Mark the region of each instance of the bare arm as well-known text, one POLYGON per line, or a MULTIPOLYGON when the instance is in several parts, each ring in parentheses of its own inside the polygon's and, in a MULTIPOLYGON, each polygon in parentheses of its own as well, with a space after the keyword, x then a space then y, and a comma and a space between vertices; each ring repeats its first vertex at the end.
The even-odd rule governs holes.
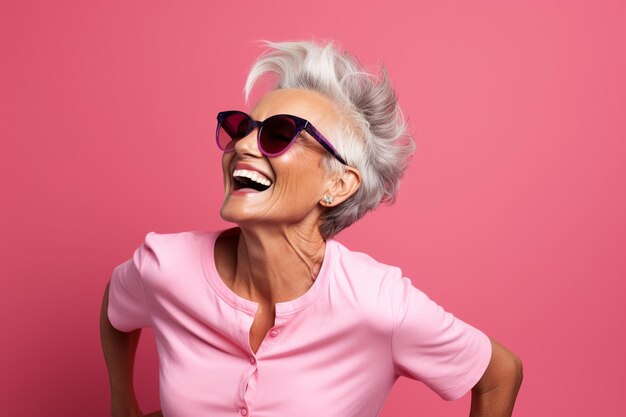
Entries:
POLYGON ((133 383, 133 372, 135 355, 141 333, 141 329, 126 333, 120 331, 113 327, 108 318, 107 310, 108 306, 109 284, 107 284, 104 294, 100 316, 100 328, 101 342, 110 381, 112 417, 136 417, 142 415, 136 399, 133 383))
POLYGON ((491 338, 492 348, 492 354, 490 362, 484 374, 477 384, 472 388, 472 396, 470 417, 508 417, 512 415, 514 404, 523 379, 522 363, 519 357, 491 338))

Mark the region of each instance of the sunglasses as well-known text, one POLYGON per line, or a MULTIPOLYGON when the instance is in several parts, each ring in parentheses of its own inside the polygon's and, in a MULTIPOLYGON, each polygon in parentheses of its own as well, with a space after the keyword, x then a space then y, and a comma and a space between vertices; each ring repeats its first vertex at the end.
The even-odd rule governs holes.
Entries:
POLYGON ((217 118, 218 122, 216 132, 217 145, 223 152, 233 152, 237 141, 249 135, 258 126, 257 139, 258 147, 262 154, 268 157, 279 156, 288 150, 303 130, 307 132, 332 155, 343 164, 347 165, 346 161, 342 158, 328 140, 308 121, 296 116, 284 114, 273 115, 261 122, 253 119, 246 113, 233 110, 218 113, 217 118))

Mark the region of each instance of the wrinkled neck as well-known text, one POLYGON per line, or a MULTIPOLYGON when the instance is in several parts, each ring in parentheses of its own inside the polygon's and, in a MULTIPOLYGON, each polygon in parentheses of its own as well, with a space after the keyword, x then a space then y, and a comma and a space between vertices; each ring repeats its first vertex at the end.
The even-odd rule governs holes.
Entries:
POLYGON ((326 243, 316 227, 312 230, 305 230, 297 228, 270 228, 264 227, 257 229, 241 228, 237 247, 237 259, 235 272, 231 284, 231 288, 245 298, 261 303, 269 304, 293 300, 306 292, 313 284, 320 270, 324 258, 326 243))

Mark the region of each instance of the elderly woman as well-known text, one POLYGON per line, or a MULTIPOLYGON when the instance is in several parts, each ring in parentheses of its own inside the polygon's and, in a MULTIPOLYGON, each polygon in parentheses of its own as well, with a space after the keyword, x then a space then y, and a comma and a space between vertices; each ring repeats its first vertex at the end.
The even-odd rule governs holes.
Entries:
POLYGON ((133 362, 141 327, 153 327, 159 356, 161 413, 166 417, 239 416, 360 417, 377 416, 392 385, 401 376, 420 380, 446 400, 457 399, 472 390, 471 416, 510 416, 522 378, 521 363, 517 356, 475 328, 447 312, 411 284, 398 267, 386 265, 365 254, 351 251, 333 237, 382 202, 393 202, 414 146, 388 78, 369 75, 350 54, 338 52, 332 43, 269 43, 270 49, 252 68, 245 87, 246 99, 258 78, 269 73, 277 78, 276 88, 263 96, 248 114, 237 110, 219 112, 215 139, 222 152, 225 195, 220 216, 238 227, 213 232, 195 231, 167 234, 150 232, 131 258, 115 268, 105 293, 101 316, 102 345, 110 377, 113 416, 142 416, 132 384, 133 362))

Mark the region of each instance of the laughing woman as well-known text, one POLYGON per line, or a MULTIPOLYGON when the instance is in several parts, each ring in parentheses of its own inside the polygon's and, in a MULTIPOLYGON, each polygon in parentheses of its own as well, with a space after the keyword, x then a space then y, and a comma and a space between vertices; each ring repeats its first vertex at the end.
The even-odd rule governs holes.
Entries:
POLYGON ((216 142, 221 150, 225 195, 220 216, 237 227, 216 231, 194 231, 166 234, 149 232, 130 259, 116 267, 106 288, 101 313, 101 338, 111 386, 112 416, 117 417, 143 416, 134 393, 132 378, 135 352, 142 327, 153 327, 159 358, 161 411, 149 415, 172 417, 234 417, 238 416, 377 417, 392 386, 400 376, 420 380, 445 400, 457 399, 472 390, 471 416, 510 416, 522 378, 521 359, 484 333, 447 312, 404 278, 400 269, 346 248, 333 237, 382 202, 393 202, 414 146, 387 77, 368 74, 350 54, 339 52, 332 43, 286 42, 269 44, 269 51, 253 65, 245 87, 246 98, 259 77, 272 73, 278 82, 248 113, 232 110, 217 114, 216 142))

